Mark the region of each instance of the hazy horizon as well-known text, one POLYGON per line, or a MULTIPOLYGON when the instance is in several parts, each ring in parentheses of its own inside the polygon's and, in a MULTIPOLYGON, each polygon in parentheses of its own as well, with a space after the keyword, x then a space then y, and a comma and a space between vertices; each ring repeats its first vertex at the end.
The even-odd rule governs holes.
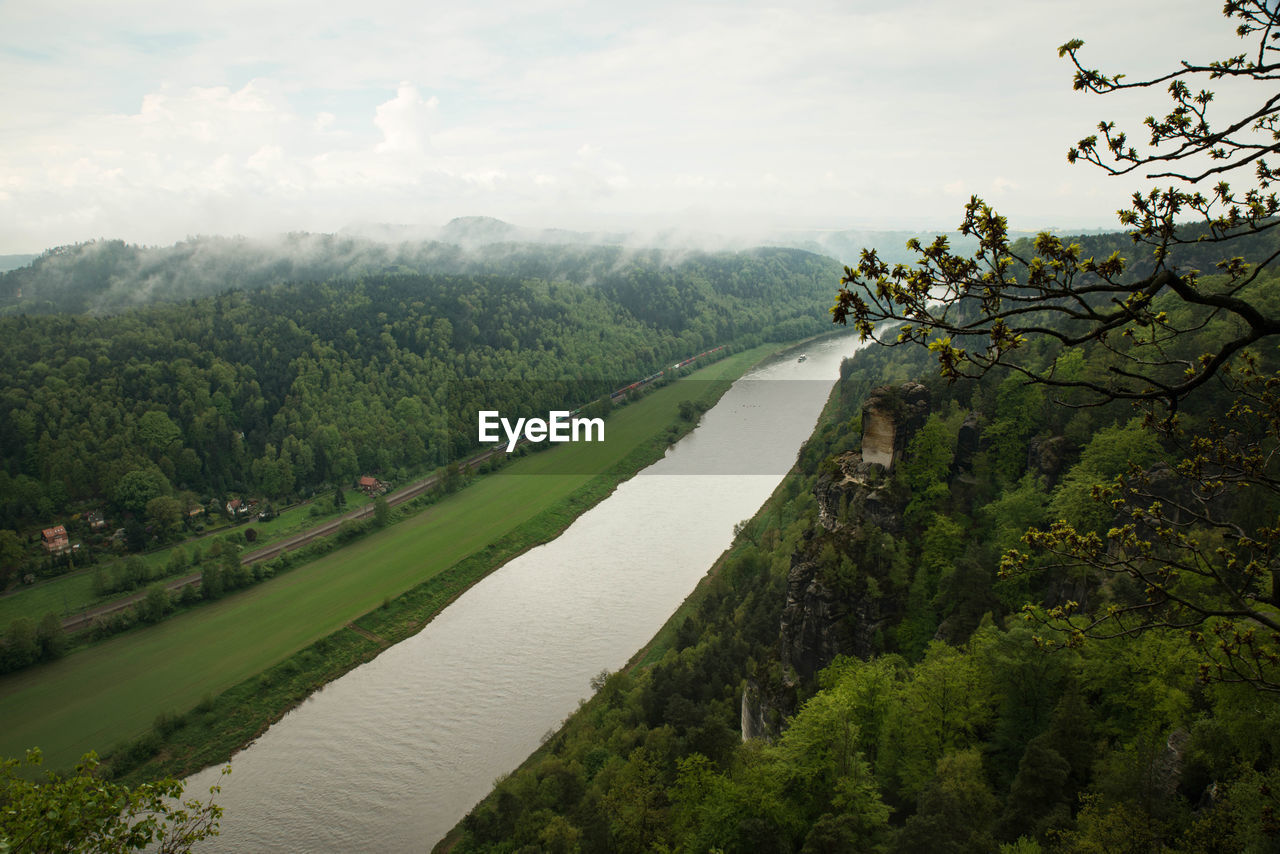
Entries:
POLYGON ((7 121, 0 133, 0 253, 34 253, 53 246, 105 238, 161 246, 196 235, 266 235, 297 231, 333 233, 366 223, 438 228, 456 217, 491 216, 527 229, 660 232, 671 228, 729 235, 793 229, 953 230, 970 195, 982 195, 1019 230, 1110 228, 1136 183, 1065 163, 1066 149, 1107 117, 1139 130, 1142 115, 1165 111, 1163 91, 1101 98, 1071 91, 1072 68, 1055 47, 1073 37, 1084 38, 1087 64, 1134 78, 1165 72, 1183 58, 1218 59, 1240 48, 1218 9, 1193 2, 924 4, 909 14, 867 2, 808 2, 786 11, 761 3, 696 2, 607 9, 573 0, 449 5, 377 2, 352 14, 336 4, 265 8, 245 3, 132 3, 122 9, 69 0, 29 8, 0 7, 0 68, 13 84, 2 95, 7 121))

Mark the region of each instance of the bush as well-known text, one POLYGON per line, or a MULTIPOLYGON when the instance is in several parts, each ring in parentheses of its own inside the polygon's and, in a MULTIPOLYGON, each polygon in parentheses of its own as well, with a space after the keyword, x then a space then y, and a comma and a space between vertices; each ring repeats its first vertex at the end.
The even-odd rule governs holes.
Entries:
POLYGON ((145 598, 139 602, 136 608, 139 620, 148 623, 156 623, 163 619, 171 607, 170 597, 166 588, 161 584, 154 584, 148 590, 145 598))
POLYGON ((200 599, 200 592, 195 584, 187 584, 182 587, 178 597, 178 603, 183 607, 187 607, 192 605, 200 599))
POLYGON ((153 725, 153 729, 160 737, 166 737, 186 724, 186 720, 185 716, 171 712, 162 712, 156 716, 153 725))
POLYGON ((40 650, 40 657, 45 660, 51 660, 61 657, 65 652, 67 644, 67 638, 60 619, 56 613, 48 612, 42 618, 36 629, 36 640, 40 650))

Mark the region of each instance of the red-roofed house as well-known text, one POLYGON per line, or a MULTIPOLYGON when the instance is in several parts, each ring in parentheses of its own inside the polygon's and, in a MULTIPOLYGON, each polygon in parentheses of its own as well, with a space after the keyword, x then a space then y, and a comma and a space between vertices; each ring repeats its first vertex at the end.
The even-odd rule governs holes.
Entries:
POLYGON ((58 554, 70 550, 71 547, 66 529, 62 524, 42 530, 42 545, 49 554, 58 554))
POLYGON ((366 475, 360 477, 357 483, 357 488, 370 496, 379 495, 386 491, 387 486, 374 477, 366 475))

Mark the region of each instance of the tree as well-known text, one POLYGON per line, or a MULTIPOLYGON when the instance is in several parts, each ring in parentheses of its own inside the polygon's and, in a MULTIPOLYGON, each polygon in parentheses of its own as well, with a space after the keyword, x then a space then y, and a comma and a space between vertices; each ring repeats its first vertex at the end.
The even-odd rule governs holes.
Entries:
POLYGON ((917 812, 907 820, 898 842, 898 851, 932 851, 959 854, 991 851, 994 847, 991 828, 995 821, 999 803, 986 782, 978 750, 971 749, 946 754, 937 761, 937 770, 919 796, 917 812))
POLYGON ((374 525, 380 528, 386 526, 390 519, 390 506, 384 496, 378 496, 373 503, 373 515, 374 525))
POLYGON ((153 466, 148 468, 133 470, 121 477, 114 490, 114 497, 117 504, 121 509, 138 514, 143 513, 148 502, 157 497, 166 495, 172 490, 168 480, 161 471, 153 466))
POLYGON ((38 659, 40 650, 36 632, 36 625, 31 619, 23 617, 12 620, 5 634, 3 647, 0 648, 3 658, 0 662, 5 670, 16 670, 29 665, 38 659))
POLYGON ((60 657, 65 652, 68 641, 60 619, 56 613, 47 612, 36 627, 36 640, 40 650, 41 657, 47 660, 52 660, 60 657))
POLYGON ((456 463, 446 464, 442 480, 442 487, 445 493, 452 493, 461 488, 464 482, 464 463, 460 461, 456 463))
POLYGON ((217 560, 210 560, 202 566, 201 579, 201 592, 204 598, 210 600, 219 598, 224 590, 224 576, 222 568, 217 560))
POLYGON ((146 448, 153 454, 158 454, 182 439, 182 430, 163 411, 153 410, 145 413, 138 419, 137 426, 138 437, 146 448))
POLYGON ((184 784, 171 779, 141 784, 134 789, 97 777, 97 755, 87 753, 69 776, 58 776, 49 771, 44 781, 33 782, 24 771, 41 765, 40 750, 30 750, 23 761, 11 759, 0 762, 0 852, 75 851, 114 852, 149 850, 166 854, 189 851, 198 841, 217 835, 222 809, 213 801, 220 788, 212 785, 208 802, 192 799, 180 801, 184 784))
POLYGON ((1280 22, 1280 12, 1260 0, 1229 0, 1223 14, 1239 20, 1238 36, 1256 39, 1256 51, 1205 63, 1183 62, 1181 68, 1163 76, 1133 82, 1082 67, 1078 54, 1084 43, 1076 38, 1058 49, 1076 67, 1075 88, 1103 94, 1166 83, 1174 106, 1164 119, 1145 118, 1150 145, 1139 151, 1111 121, 1099 123, 1099 133, 1078 141, 1068 153, 1069 163, 1087 162, 1115 176, 1150 167, 1147 179, 1175 181, 1169 188, 1134 194, 1131 207, 1118 215, 1134 243, 1152 248, 1153 267, 1137 280, 1125 279, 1126 261, 1115 252, 1108 259, 1080 258, 1080 247, 1041 232, 1031 253, 1013 250, 1004 218, 975 196, 968 205, 960 232, 979 238, 979 249, 972 259, 951 254, 944 236, 926 247, 914 240, 907 245, 921 255, 918 265, 888 267, 871 251, 864 251, 857 270, 846 268, 841 288, 832 311, 835 322, 845 324, 851 316, 863 337, 890 344, 919 343, 935 351, 946 376, 973 376, 1001 364, 1041 384, 1082 389, 1097 399, 1161 400, 1171 407, 1203 384, 1244 347, 1280 332, 1280 316, 1249 299, 1249 290, 1280 253, 1273 252, 1257 265, 1227 255, 1218 262, 1226 281, 1201 279, 1201 270, 1175 270, 1173 249, 1194 244, 1228 244, 1267 233, 1279 225, 1280 200, 1269 188, 1280 172, 1269 167, 1263 156, 1277 152, 1280 135, 1280 96, 1267 97, 1259 107, 1214 128, 1207 115, 1213 92, 1192 92, 1186 81, 1206 77, 1246 88, 1249 82, 1280 80, 1273 35, 1280 22), (1116 357, 1105 378, 1072 378, 1029 367, 1014 357, 1029 339, 1047 337, 1069 348, 1093 341, 1116 357), (1171 341, 1198 330, 1204 317, 1191 314, 1180 324, 1159 307, 1157 297, 1167 292, 1181 302, 1235 320, 1238 331, 1212 353, 1181 359, 1166 352, 1171 341), (1246 190, 1233 189, 1221 176, 1247 166, 1255 173, 1246 190), (882 321, 906 322, 887 342, 882 321), (982 349, 959 348, 968 339, 982 349), (1217 181, 1206 193, 1196 188, 1217 181), (1199 228, 1188 228, 1188 215, 1199 228))
POLYGON ((145 527, 137 518, 133 517, 126 520, 124 526, 127 549, 134 552, 139 552, 145 549, 149 540, 148 534, 145 527))
POLYGON ((163 619, 171 607, 171 599, 168 591, 163 584, 158 583, 150 586, 144 599, 140 601, 136 607, 139 618, 143 621, 149 623, 156 623, 163 619))
POLYGON ((832 312, 835 323, 853 322, 865 339, 926 347, 937 356, 942 374, 954 380, 1002 368, 1078 407, 1127 400, 1145 407, 1147 421, 1178 454, 1170 468, 1139 469, 1092 490, 1116 523, 1103 535, 1059 522, 1024 539, 1051 557, 1047 564, 1013 550, 1001 565, 1006 576, 1044 568, 1086 567, 1118 580, 1111 600, 1090 610, 1073 601, 1031 616, 1065 632, 1066 643, 1125 636, 1157 628, 1187 632, 1203 653, 1202 676, 1280 690, 1280 373, 1250 348, 1280 335, 1280 306, 1266 292, 1274 283, 1280 203, 1271 188, 1280 173, 1265 161, 1280 150, 1280 95, 1275 94, 1280 9, 1261 0, 1228 0, 1223 11, 1249 46, 1245 53, 1212 62, 1184 62, 1169 74, 1137 81, 1087 68, 1080 61, 1081 40, 1072 40, 1058 49, 1075 67, 1075 89, 1101 94, 1166 85, 1172 104, 1167 116, 1143 120, 1148 143, 1137 146, 1110 120, 1070 148, 1067 159, 1119 176, 1142 174, 1169 187, 1136 192, 1118 219, 1145 256, 1129 263, 1116 252, 1100 260, 1046 232, 1029 245, 1010 243, 1006 220, 975 196, 968 205, 959 231, 978 238, 979 248, 971 258, 951 253, 945 237, 907 244, 921 256, 916 264, 890 267, 865 250, 856 269, 847 267, 832 312), (1224 121, 1208 116, 1215 96, 1189 84, 1206 78, 1256 100, 1256 106, 1224 121), (1213 396, 1217 414, 1199 416, 1199 435, 1182 429, 1188 405, 1213 396), (1088 348, 1091 365, 1081 365, 1081 347, 1088 348))
POLYGON ((145 506, 147 520, 159 534, 170 534, 180 529, 184 516, 183 504, 177 499, 167 496, 159 496, 148 501, 145 506))
POLYGON ((0 530, 0 589, 6 588, 10 580, 18 571, 21 566, 25 561, 25 552, 21 538, 13 530, 0 530))

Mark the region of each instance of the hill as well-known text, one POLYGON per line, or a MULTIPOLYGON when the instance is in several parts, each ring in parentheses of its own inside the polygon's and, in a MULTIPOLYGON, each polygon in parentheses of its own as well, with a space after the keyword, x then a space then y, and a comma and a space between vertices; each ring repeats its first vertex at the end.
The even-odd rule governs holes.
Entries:
POLYGON ((120 305, 112 300, 139 297, 138 283, 172 299, 104 314, 22 314, 0 318, 0 516, 0 527, 27 535, 95 508, 118 524, 131 517, 152 527, 150 541, 174 526, 149 517, 145 507, 156 498, 170 498, 203 507, 242 494, 283 501, 374 473, 395 482, 466 455, 476 444, 476 413, 480 408, 535 413, 579 406, 672 363, 720 345, 741 347, 824 332, 823 313, 839 268, 830 260, 792 249, 674 256, 612 248, 498 246, 472 256, 443 245, 419 245, 413 250, 472 273, 405 273, 368 244, 299 236, 289 256, 268 256, 242 241, 201 241, 155 251, 114 243, 89 245, 43 256, 26 272, 44 282, 32 298, 63 305, 120 305), (227 286, 375 267, 365 274, 233 290, 227 286), (214 287, 221 293, 179 301, 180 294, 214 287))

